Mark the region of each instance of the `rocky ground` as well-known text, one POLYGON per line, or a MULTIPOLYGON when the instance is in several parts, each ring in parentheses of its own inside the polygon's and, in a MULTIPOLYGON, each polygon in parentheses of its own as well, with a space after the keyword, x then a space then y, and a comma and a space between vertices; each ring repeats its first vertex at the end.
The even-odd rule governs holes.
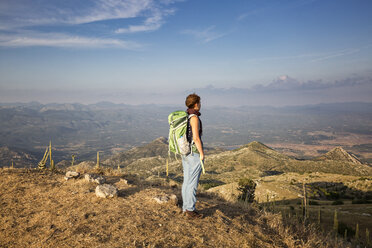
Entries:
POLYGON ((98 184, 86 181, 83 175, 75 179, 65 180, 65 171, 51 172, 47 170, 2 168, 0 174, 0 247, 346 247, 348 246, 318 233, 314 228, 302 226, 298 223, 284 223, 280 215, 266 212, 253 205, 247 206, 222 200, 210 193, 203 192, 199 193, 197 207, 205 217, 201 219, 189 219, 181 213, 179 206, 181 200, 179 185, 170 183, 163 179, 146 181, 138 177, 109 170, 90 171, 104 176, 107 184, 114 185, 118 190, 117 196, 110 198, 96 197, 95 190, 98 184), (178 202, 170 201, 161 204, 154 198, 173 194, 179 198, 178 202))

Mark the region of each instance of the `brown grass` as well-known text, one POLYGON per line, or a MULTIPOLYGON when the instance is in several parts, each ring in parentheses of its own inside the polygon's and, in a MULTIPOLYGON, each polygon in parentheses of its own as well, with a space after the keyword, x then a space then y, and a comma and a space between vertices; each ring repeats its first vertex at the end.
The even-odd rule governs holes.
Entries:
POLYGON ((212 195, 205 193, 199 193, 197 207, 205 217, 197 220, 190 220, 181 214, 178 206, 168 203, 161 205, 155 202, 152 198, 160 194, 176 194, 180 199, 180 189, 176 187, 171 187, 164 181, 143 181, 135 176, 119 174, 118 172, 101 169, 100 173, 105 174, 109 183, 116 185, 119 190, 119 196, 111 199, 103 199, 95 197, 94 190, 96 185, 80 179, 64 181, 64 173, 26 169, 11 169, 5 168, 0 170, 0 247, 347 247, 342 244, 321 235, 314 229, 302 227, 297 224, 286 226, 279 214, 266 213, 253 206, 243 206, 223 201, 212 195), (129 181, 128 185, 119 180, 123 177, 129 181))

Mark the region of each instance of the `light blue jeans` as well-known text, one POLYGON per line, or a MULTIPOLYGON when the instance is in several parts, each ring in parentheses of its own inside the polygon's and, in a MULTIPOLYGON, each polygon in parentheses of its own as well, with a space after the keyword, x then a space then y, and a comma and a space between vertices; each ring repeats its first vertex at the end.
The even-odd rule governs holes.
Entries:
POLYGON ((182 159, 184 178, 182 187, 183 211, 194 211, 196 202, 196 193, 200 176, 202 169, 200 159, 200 154, 193 152, 186 156, 183 154, 182 159))

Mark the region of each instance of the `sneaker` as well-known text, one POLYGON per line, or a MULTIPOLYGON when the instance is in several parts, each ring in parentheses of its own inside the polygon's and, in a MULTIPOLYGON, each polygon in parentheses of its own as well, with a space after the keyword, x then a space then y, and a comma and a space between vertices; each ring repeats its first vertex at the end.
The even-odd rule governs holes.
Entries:
POLYGON ((203 215, 194 210, 195 211, 190 211, 186 210, 185 213, 185 215, 189 218, 195 219, 199 219, 203 217, 203 215))

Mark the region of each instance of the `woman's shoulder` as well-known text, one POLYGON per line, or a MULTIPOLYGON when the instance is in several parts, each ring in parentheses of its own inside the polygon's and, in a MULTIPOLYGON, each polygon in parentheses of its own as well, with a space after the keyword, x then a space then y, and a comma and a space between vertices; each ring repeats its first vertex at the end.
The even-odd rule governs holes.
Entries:
POLYGON ((189 116, 190 123, 195 122, 199 120, 199 117, 196 115, 191 115, 193 116, 189 116))

